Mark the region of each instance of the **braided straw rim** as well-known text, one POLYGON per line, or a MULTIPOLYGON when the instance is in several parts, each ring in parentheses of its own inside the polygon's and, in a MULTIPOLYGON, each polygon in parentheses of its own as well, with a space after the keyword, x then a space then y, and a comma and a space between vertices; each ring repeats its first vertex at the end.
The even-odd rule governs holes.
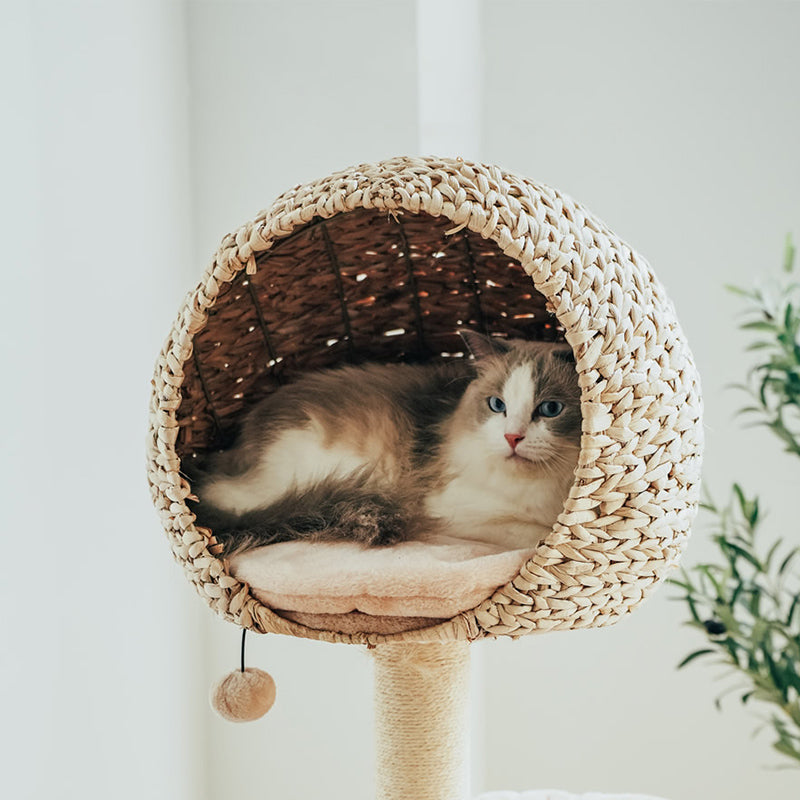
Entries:
POLYGON ((349 169, 283 193, 270 208, 226 237, 197 286, 187 297, 158 359, 154 376, 148 443, 148 476, 153 499, 175 556, 202 597, 223 617, 246 628, 338 642, 378 644, 387 641, 445 641, 609 625, 636 607, 675 564, 686 543, 697 505, 702 444, 701 403, 697 370, 671 304, 647 263, 586 209, 555 190, 491 166, 453 159, 401 157, 349 169), (192 355, 193 338, 203 327, 221 289, 242 270, 254 274, 257 256, 314 219, 326 219, 361 208, 396 214, 408 213, 450 218, 454 231, 465 228, 495 242, 506 256, 519 261, 563 327, 575 354, 582 394, 583 437, 576 477, 554 529, 514 579, 474 608, 432 628, 395 634, 346 634, 311 629, 282 618, 261 603, 227 570, 206 530, 196 528, 185 501, 191 492, 175 449, 184 364, 192 355))

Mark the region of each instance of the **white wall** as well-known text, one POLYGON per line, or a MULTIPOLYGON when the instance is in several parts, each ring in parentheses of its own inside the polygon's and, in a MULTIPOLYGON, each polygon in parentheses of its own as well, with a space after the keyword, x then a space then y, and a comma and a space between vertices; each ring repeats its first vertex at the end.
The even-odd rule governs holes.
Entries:
MULTIPOLYGON (((237 662, 238 630, 211 615, 172 564, 145 489, 143 448, 148 384, 155 356, 180 301, 223 237, 289 187, 356 162, 421 151, 477 157, 555 185, 589 206, 651 261, 676 304, 703 373, 707 408, 707 481, 720 493, 734 478, 763 493, 776 530, 797 524, 781 495, 797 484, 797 470, 759 432, 740 432, 731 416, 741 400, 723 387, 741 376, 741 338, 733 329, 737 305, 721 288, 779 264, 783 235, 800 219, 797 5, 788 3, 571 3, 492 0, 458 5, 463 18, 437 30, 435 3, 423 0, 424 18, 411 0, 61 3, 50 0, 3 10, 0 74, 9 82, 2 148, 7 295, 2 338, 7 375, 3 472, 5 540, 17 554, 0 585, 4 614, 2 791, 15 798, 167 798, 370 797, 372 782, 371 663, 362 649, 271 636, 250 638, 248 661, 275 674, 279 701, 264 721, 241 727, 221 722, 206 708, 206 688, 237 662), (474 60, 476 27, 469 18, 478 5, 483 44, 474 60), (472 100, 461 115, 453 96, 472 100)), ((673 667, 698 641, 680 625, 684 615, 666 588, 615 629, 476 644, 484 721, 475 739, 476 790, 556 786, 574 790, 645 791, 674 800, 794 796, 795 776, 762 768, 776 762, 764 739, 750 740, 753 721, 731 701, 722 715, 711 706, 720 677, 699 665, 678 674, 673 667)), ((686 561, 692 563, 712 553, 699 527, 686 561)))
POLYGON ((2 157, 3 291, 3 435, 2 522, 5 559, 1 584, 3 613, 0 772, 3 798, 47 800, 86 798, 203 800, 202 769, 196 732, 198 624, 203 611, 170 558, 146 488, 144 446, 150 378, 155 357, 196 266, 189 253, 185 40, 181 9, 177 5, 131 1, 112 4, 47 2, 4 5, 0 24, 3 91, 2 157))

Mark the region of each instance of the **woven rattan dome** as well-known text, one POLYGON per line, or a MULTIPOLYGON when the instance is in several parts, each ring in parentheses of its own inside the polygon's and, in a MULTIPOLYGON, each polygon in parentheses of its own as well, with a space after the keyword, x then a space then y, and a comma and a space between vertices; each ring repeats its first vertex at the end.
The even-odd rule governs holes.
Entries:
POLYGON ((552 189, 515 176, 495 167, 448 159, 398 158, 347 170, 286 192, 268 209, 224 239, 214 259, 183 306, 156 365, 148 442, 149 477, 153 498, 175 554, 198 591, 218 613, 244 627, 335 641, 446 640, 607 625, 637 606, 676 561, 686 541, 696 506, 702 434, 697 373, 672 307, 647 263, 581 206, 552 189), (181 460, 225 443, 238 416, 252 403, 301 371, 345 362, 423 360, 461 351, 458 327, 533 339, 565 339, 574 349, 582 393, 583 438, 576 478, 556 526, 516 578, 472 610, 425 630, 390 635, 352 634, 313 630, 284 619, 252 597, 248 587, 229 574, 209 531, 197 528, 185 501, 192 489, 181 473, 181 460))

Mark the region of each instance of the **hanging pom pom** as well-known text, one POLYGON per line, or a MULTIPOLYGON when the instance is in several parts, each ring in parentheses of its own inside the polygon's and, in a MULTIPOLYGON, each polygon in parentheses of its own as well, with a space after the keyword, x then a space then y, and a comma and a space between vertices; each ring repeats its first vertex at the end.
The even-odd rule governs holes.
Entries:
POLYGON ((243 671, 235 670, 218 682, 211 690, 210 701, 213 708, 224 719, 235 722, 251 721, 262 717, 273 706, 276 695, 276 687, 273 679, 267 672, 250 666, 243 671))
POLYGON ((245 643, 246 629, 242 628, 241 668, 228 674, 212 688, 209 698, 212 708, 224 719, 235 722, 251 721, 259 718, 268 712, 274 703, 276 695, 276 687, 273 678, 265 671, 255 668, 245 668, 245 643))

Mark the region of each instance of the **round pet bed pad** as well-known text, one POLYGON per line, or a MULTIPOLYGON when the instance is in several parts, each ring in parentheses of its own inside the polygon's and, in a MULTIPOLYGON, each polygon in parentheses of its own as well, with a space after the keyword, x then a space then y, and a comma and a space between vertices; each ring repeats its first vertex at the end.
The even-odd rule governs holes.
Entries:
POLYGON ((506 550, 492 544, 441 537, 431 542, 408 541, 389 547, 368 548, 352 542, 286 542, 262 547, 233 557, 230 562, 231 573, 239 580, 247 584, 259 601, 285 616, 316 628, 323 623, 371 633, 379 629, 417 628, 453 617, 473 607, 516 576, 534 551, 530 549, 506 550))

